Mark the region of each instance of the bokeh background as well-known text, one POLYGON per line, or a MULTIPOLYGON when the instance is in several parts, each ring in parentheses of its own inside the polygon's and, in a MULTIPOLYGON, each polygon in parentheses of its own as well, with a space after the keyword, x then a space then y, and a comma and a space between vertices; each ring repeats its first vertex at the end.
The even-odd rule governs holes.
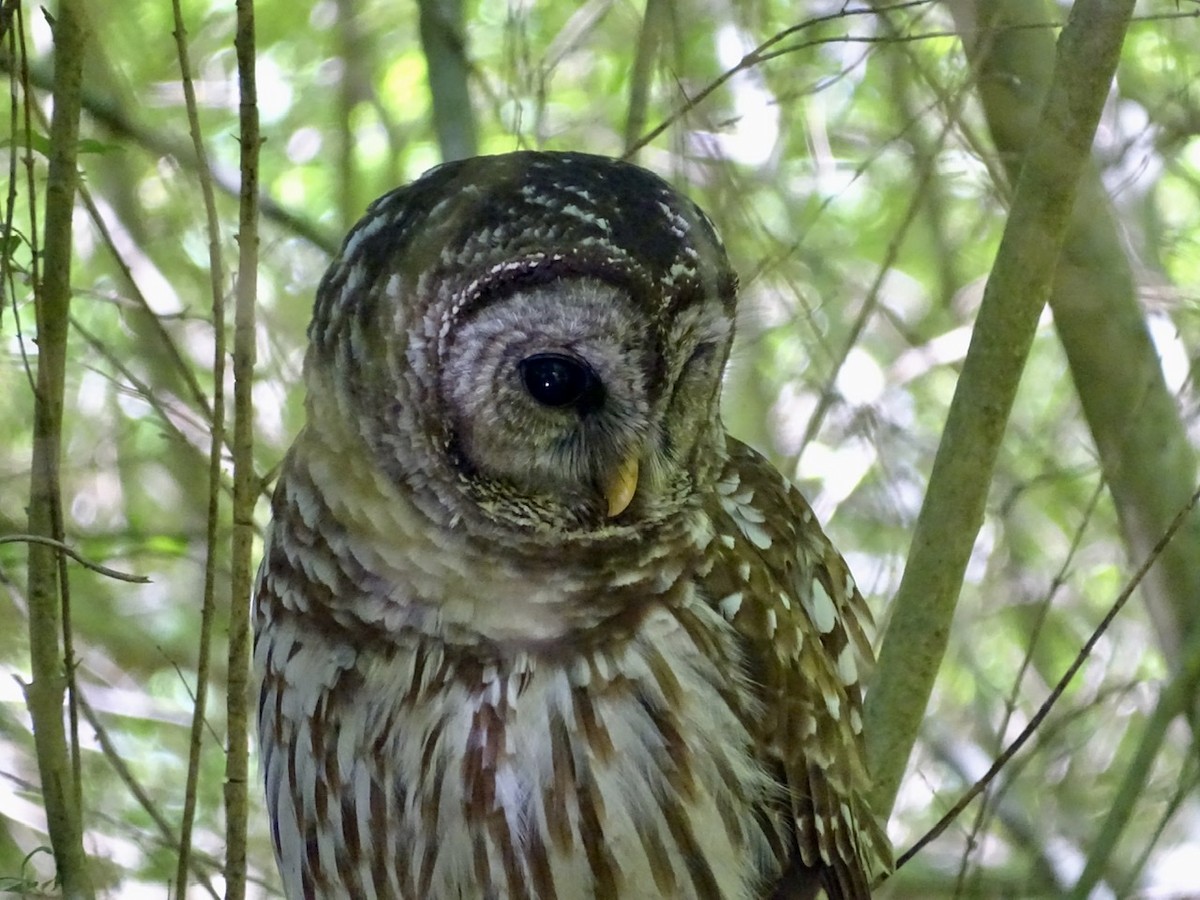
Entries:
MULTIPOLYGON (((257 519, 263 524, 272 472, 303 420, 300 372, 312 292, 343 234, 372 198, 451 156, 545 147, 628 156, 670 179, 705 207, 722 232, 742 281, 743 313, 723 403, 727 425, 797 479, 851 565, 883 631, 986 278, 1006 220, 1020 151, 1036 133, 1038 104, 1068 5, 1017 0, 875 3, 766 0, 420 0, 262 0, 256 5, 262 189, 254 459, 264 486, 257 519)), ((900 851, 923 835, 1027 723, 1196 483, 1200 339, 1200 5, 1183 0, 1139 3, 1099 131, 1077 226, 1087 233, 1060 284, 1067 305, 1043 316, 1010 424, 927 720, 888 828, 900 851), (1072 296, 1085 315, 1065 319, 1072 296)), ((135 586, 71 565, 71 620, 79 688, 84 841, 104 897, 167 897, 174 876, 195 688, 205 549, 213 342, 207 237, 168 2, 97 0, 85 6, 91 37, 85 64, 81 152, 62 478, 66 541, 87 558, 152 580, 135 586)), ((1091 857, 1102 863, 1097 896, 1200 897, 1200 810, 1196 688, 1200 654, 1200 531, 1192 530, 1119 616, 1032 740, 977 802, 880 892, 887 897, 1065 897, 1091 857), (1099 836, 1120 824, 1115 844, 1099 836)), ((7 196, 0 336, 0 536, 26 532, 36 338, 30 277, 30 211, 43 203, 53 38, 43 8, 25 3, 21 22, 10 15, 0 55, 11 89, 0 130, 7 196)), ((30 677, 24 544, 0 543, 0 887, 25 896, 56 896, 31 729, 20 684, 30 677)), ((234 4, 184 0, 182 9, 228 272, 236 270, 238 139, 234 4)), ((207 724, 197 798, 192 897, 221 894, 229 518, 225 494, 207 724)), ((264 816, 250 809, 251 894, 277 892, 264 816)))

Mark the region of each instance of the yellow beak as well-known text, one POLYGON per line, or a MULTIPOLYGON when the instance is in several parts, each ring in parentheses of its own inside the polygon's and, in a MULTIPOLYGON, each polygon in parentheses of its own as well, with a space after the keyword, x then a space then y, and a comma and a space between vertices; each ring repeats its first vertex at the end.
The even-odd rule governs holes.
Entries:
POLYGON ((636 455, 630 454, 608 478, 604 486, 604 494, 607 500, 609 517, 615 517, 625 510, 631 502, 636 492, 639 472, 639 462, 636 455))

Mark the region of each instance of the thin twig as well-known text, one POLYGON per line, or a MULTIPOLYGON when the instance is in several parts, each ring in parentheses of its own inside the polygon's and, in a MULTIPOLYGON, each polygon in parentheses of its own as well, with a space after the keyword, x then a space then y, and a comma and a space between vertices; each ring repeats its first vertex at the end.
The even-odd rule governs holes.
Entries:
MULTIPOLYGON (((182 140, 175 134, 153 129, 144 125, 127 110, 119 105, 111 93, 102 93, 89 87, 84 91, 83 104, 91 118, 116 135, 143 149, 152 160, 171 156, 185 171, 195 165, 190 143, 182 140)), ((336 236, 323 230, 320 225, 280 205, 269 196, 261 196, 260 205, 263 218, 329 256, 337 252, 339 242, 336 236)), ((229 169, 218 164, 210 168, 209 173, 221 193, 236 196, 241 189, 229 169)), ((50 79, 45 67, 36 65, 29 68, 27 83, 42 89, 48 88, 50 79)), ((11 60, 0 53, 0 72, 10 71, 11 60)))
POLYGON ((1096 644, 1120 612, 1150 569, 1200 500, 1199 486, 1188 502, 1179 512, 1113 603, 1049 695, 1023 730, 996 759, 989 769, 932 828, 899 858, 895 867, 897 871, 922 849, 942 834, 974 798, 987 788, 1006 764, 1025 744, 1036 731, 1091 654, 1096 644))
POLYGON ((91 561, 62 541, 41 535, 31 534, 0 535, 0 544, 17 542, 46 545, 57 549, 86 568, 104 576, 125 582, 143 584, 151 583, 151 579, 145 576, 135 575, 119 571, 91 561))
MULTIPOLYGON (((37 197, 34 155, 32 145, 32 124, 34 106, 30 94, 30 75, 23 14, 24 4, 18 3, 16 11, 17 26, 15 35, 19 48, 18 79, 22 88, 22 119, 24 123, 24 138, 20 155, 24 167, 28 197, 33 198, 37 197)), ((30 201, 27 205, 29 220, 28 240, 30 251, 29 282, 36 287, 40 282, 40 268, 39 235, 37 221, 37 203, 30 201)), ((36 383, 26 345, 19 322, 18 307, 13 296, 15 327, 24 371, 33 395, 37 393, 36 383)))
MULTIPOLYGON (((1005 703, 1005 712, 996 734, 996 745, 1000 744, 1008 730, 1017 709, 1024 678, 1031 664, 1054 597, 1065 583, 1083 541, 1083 537, 1103 493, 1106 482, 1101 477, 1097 482, 1087 505, 1081 522, 1074 532, 1070 545, 1060 566, 1040 601, 1021 663, 1015 676, 1005 703)), ((994 796, 984 793, 964 845, 956 882, 955 896, 961 896, 969 868, 972 851, 977 845, 977 839, 990 812, 989 802, 994 796)))
MULTIPOLYGON (((629 157, 642 147, 650 143, 677 121, 685 116, 738 74, 753 68, 768 60, 784 53, 796 52, 812 45, 835 42, 845 42, 848 38, 844 36, 808 42, 781 50, 771 50, 780 43, 793 35, 829 22, 860 16, 874 16, 878 10, 863 8, 852 9, 842 8, 836 12, 811 18, 778 32, 743 56, 739 61, 696 93, 685 97, 685 101, 671 113, 657 126, 638 140, 626 146, 625 156, 629 157)), ((889 12, 931 4, 931 0, 909 0, 883 9, 889 12)))
POLYGON ((173 0, 174 32, 188 119, 206 217, 214 336, 213 349, 213 389, 208 467, 208 503, 206 515, 206 546, 204 583, 199 632, 195 691, 189 741, 188 764, 179 838, 175 886, 176 898, 186 897, 200 768, 200 760, 205 726, 213 625, 216 606, 215 598, 222 485, 221 465, 225 431, 224 385, 226 346, 224 287, 225 276, 220 244, 221 238, 214 191, 200 123, 188 49, 186 30, 180 0, 173 0))
MULTIPOLYGON (((166 847, 178 846, 178 840, 162 812, 158 808, 150 796, 138 781, 113 743, 95 710, 81 695, 79 703, 85 718, 92 727, 101 751, 122 782, 158 829, 160 837, 166 847)), ((193 866, 200 883, 215 899, 218 895, 209 877, 203 872, 193 866)), ((184 894, 175 894, 182 899, 184 894)))

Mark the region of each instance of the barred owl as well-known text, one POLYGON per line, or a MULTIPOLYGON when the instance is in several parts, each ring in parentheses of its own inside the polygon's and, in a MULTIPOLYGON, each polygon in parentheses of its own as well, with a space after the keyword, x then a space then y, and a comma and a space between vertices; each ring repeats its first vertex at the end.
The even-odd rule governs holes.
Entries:
POLYGON ((870 656, 863 599, 805 501, 764 459, 723 432, 717 404, 734 325, 737 280, 707 216, 656 176, 632 165, 586 154, 520 152, 446 164, 376 201, 351 233, 318 288, 305 367, 307 423, 286 457, 274 495, 254 610, 259 737, 273 841, 288 898, 530 899, 669 898, 867 897, 872 872, 887 864, 887 841, 867 806, 858 666, 870 656))

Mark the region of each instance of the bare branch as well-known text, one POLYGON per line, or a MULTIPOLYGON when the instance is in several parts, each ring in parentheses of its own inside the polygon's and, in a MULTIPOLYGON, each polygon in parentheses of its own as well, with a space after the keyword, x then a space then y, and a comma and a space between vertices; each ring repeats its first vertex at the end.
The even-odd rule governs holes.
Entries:
POLYGON ((152 582, 148 577, 125 573, 91 561, 62 541, 41 535, 29 534, 17 534, 13 535, 0 536, 0 544, 18 542, 43 545, 56 548, 86 568, 105 576, 118 580, 133 583, 144 584, 152 582))

